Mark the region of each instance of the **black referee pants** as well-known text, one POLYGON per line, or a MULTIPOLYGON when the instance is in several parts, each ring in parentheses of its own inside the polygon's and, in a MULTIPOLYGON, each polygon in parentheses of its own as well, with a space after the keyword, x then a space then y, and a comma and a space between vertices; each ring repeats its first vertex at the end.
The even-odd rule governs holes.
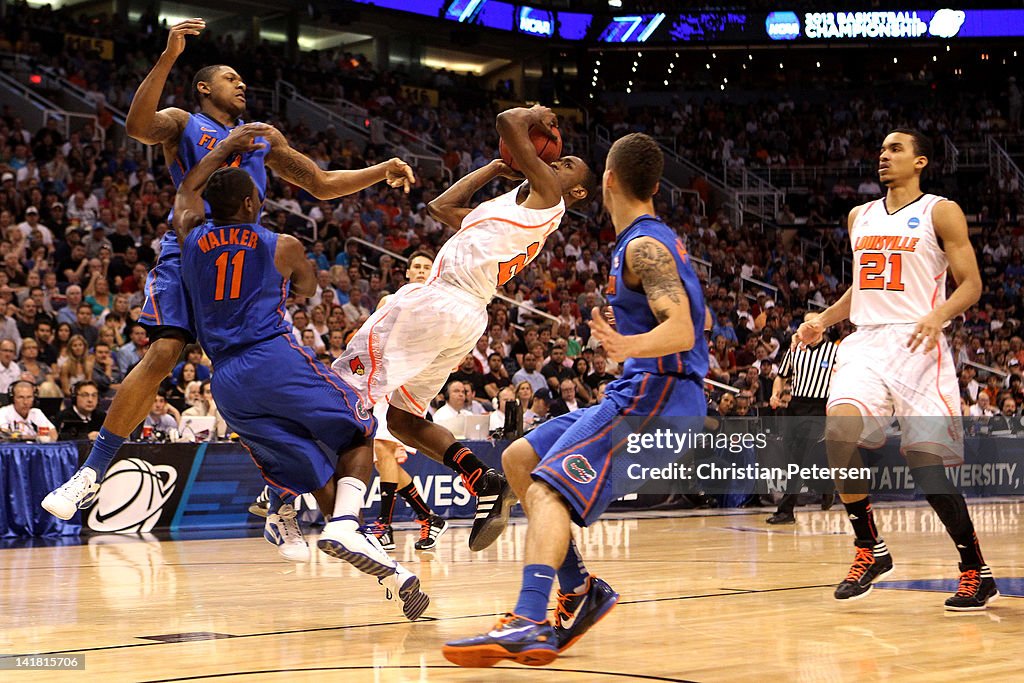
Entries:
MULTIPOLYGON (((799 398, 793 397, 784 413, 781 430, 786 464, 797 463, 802 467, 810 465, 817 461, 824 452, 823 436, 826 401, 822 399, 799 398)), ((792 512, 795 507, 799 492, 805 482, 798 474, 787 481, 786 494, 779 505, 778 510, 792 512)))

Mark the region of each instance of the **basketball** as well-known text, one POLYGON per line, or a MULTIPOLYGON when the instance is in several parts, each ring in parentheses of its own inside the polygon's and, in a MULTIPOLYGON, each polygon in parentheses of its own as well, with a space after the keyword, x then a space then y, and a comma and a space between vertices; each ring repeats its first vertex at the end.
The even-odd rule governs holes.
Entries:
MULTIPOLYGON (((550 129, 555 135, 554 139, 550 138, 538 125, 530 128, 530 139, 533 143, 538 156, 546 163, 550 163, 560 158, 562 150, 562 139, 557 126, 550 129)), ((499 149, 502 160, 514 170, 518 171, 522 170, 516 164, 504 140, 502 138, 499 143, 499 149)))

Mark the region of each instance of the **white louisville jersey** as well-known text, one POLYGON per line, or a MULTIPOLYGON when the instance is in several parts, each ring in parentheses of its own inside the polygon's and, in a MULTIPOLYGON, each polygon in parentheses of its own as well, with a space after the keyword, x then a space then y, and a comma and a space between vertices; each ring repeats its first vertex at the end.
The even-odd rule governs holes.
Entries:
POLYGON ((853 288, 850 319, 857 326, 915 323, 925 314, 945 301, 948 260, 940 246, 933 227, 932 209, 945 198, 925 193, 913 202, 890 214, 882 198, 863 206, 850 231, 853 254, 853 288))
POLYGON ((428 284, 438 280, 455 286, 488 302, 495 296, 498 286, 503 285, 521 272, 540 252, 548 236, 558 228, 565 211, 564 199, 549 209, 531 209, 519 205, 516 200, 520 187, 479 205, 464 218, 461 229, 442 246, 435 260, 428 284))

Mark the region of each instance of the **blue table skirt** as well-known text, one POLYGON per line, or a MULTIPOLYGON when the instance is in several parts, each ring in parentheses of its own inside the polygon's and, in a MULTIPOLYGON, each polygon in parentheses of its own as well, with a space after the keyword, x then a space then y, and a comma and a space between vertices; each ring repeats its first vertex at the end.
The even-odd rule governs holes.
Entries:
POLYGON ((41 508, 40 503, 48 492, 65 482, 78 468, 79 452, 75 442, 59 442, 50 444, 16 443, 0 443, 0 492, 2 496, 0 503, 0 538, 78 535, 81 528, 81 516, 79 512, 67 522, 57 519, 41 508))

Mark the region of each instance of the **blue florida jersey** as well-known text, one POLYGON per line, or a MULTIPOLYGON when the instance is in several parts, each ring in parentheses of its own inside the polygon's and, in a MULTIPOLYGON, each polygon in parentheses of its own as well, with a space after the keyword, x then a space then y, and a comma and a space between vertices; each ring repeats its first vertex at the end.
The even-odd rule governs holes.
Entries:
POLYGON ((218 226, 208 222, 191 231, 182 245, 182 278, 193 314, 198 340, 215 365, 258 343, 292 331, 285 321, 284 312, 290 285, 277 269, 274 261, 278 235, 259 225, 250 224, 218 226))
MULTIPOLYGON (((179 186, 189 171, 218 144, 228 137, 234 127, 226 127, 203 113, 191 114, 180 138, 174 162, 170 164, 169 170, 175 187, 179 186)), ((261 202, 265 197, 267 178, 265 164, 265 159, 270 150, 270 145, 263 137, 256 140, 264 144, 264 148, 241 155, 233 155, 225 165, 242 168, 249 174, 257 187, 261 202)), ((243 125, 241 119, 237 125, 243 125)))
POLYGON ((703 338, 705 306, 701 284, 690 264, 686 249, 676 234, 660 220, 647 214, 636 219, 617 239, 606 294, 613 310, 617 332, 624 335, 636 335, 652 331, 658 324, 644 293, 635 291, 626 286, 623 280, 627 246, 634 238, 651 237, 665 246, 674 257, 681 281, 689 301, 690 312, 694 327, 695 345, 690 350, 657 358, 627 358, 623 370, 623 380, 640 373, 667 374, 686 377, 702 382, 708 370, 708 348, 703 338))

